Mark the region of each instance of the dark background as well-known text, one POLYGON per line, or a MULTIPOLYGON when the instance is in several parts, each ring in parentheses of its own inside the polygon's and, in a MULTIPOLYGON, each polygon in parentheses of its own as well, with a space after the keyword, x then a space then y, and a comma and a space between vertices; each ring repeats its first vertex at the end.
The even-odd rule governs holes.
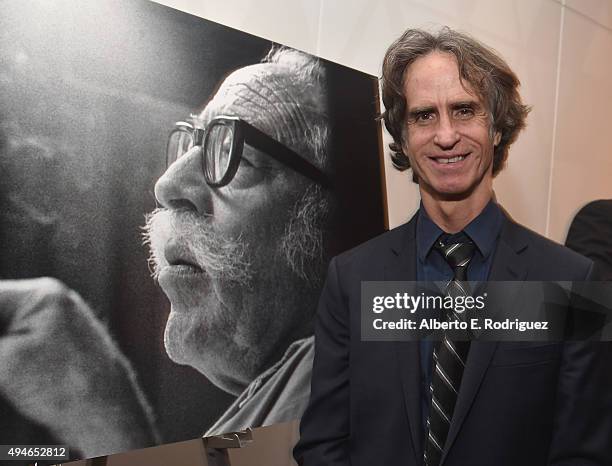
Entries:
MULTIPOLYGON (((195 370, 172 363, 166 356, 162 337, 169 306, 166 298, 150 277, 141 235, 144 215, 156 206, 152 187, 165 168, 165 139, 174 122, 201 107, 224 76, 235 69, 258 61, 270 50, 271 42, 144 0, 19 0, 1 0, 0 9, 0 278, 56 277, 81 294, 107 326, 138 373, 139 380, 153 406, 166 443, 197 437, 224 411, 233 398, 217 389, 195 370)), ((339 234, 332 247, 336 253, 384 230, 378 127, 374 120, 377 98, 375 78, 334 64, 330 75, 335 158, 341 212, 336 224, 339 234)), ((21 420, 15 425, 16 414, 0 402, 0 443, 38 441, 43 433, 21 420)))

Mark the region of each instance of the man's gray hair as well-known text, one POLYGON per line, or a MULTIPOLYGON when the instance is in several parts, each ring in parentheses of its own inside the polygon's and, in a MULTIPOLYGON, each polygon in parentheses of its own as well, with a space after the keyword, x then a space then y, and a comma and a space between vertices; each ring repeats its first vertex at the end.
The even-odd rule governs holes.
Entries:
POLYGON ((318 185, 312 184, 306 190, 303 195, 295 204, 293 208, 292 216, 286 227, 280 243, 281 253, 290 267, 297 276, 305 281, 308 286, 317 287, 321 285, 328 255, 326 253, 328 245, 328 239, 330 232, 330 218, 334 203, 331 195, 318 185))
MULTIPOLYGON (((298 135, 295 145, 297 151, 305 157, 311 157, 310 161, 328 173, 331 165, 330 148, 330 129, 327 88, 325 69, 319 59, 300 51, 284 47, 273 47, 261 63, 276 64, 286 68, 291 77, 294 89, 300 89, 300 95, 296 96, 303 114, 308 120, 304 134, 298 135)), ((329 219, 333 205, 332 195, 329 191, 314 183, 309 186, 293 208, 293 215, 286 227, 281 243, 281 252, 294 272, 312 286, 319 286, 322 280, 326 259, 326 239, 329 227, 329 219)))

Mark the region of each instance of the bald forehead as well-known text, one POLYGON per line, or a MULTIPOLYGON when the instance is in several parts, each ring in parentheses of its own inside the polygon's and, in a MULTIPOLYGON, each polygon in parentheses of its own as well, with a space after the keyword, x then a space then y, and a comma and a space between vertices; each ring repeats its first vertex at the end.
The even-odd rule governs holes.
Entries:
POLYGON ((220 115, 236 116, 245 120, 270 135, 288 144, 302 136, 312 118, 323 111, 323 100, 320 87, 317 82, 307 86, 300 86, 288 67, 271 63, 263 63, 242 68, 233 72, 225 79, 212 99, 202 112, 201 117, 205 124, 213 118, 220 115))

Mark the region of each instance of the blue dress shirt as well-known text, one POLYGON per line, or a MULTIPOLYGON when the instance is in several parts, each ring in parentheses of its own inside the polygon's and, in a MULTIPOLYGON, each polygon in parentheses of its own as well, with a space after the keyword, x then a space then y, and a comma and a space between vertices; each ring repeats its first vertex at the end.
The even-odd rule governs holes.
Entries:
MULTIPOLYGON (((467 275, 469 281, 487 281, 497 243, 505 218, 498 205, 490 200, 481 213, 462 230, 476 244, 476 251, 468 266, 467 275)), ((444 233, 428 216, 422 204, 418 213, 416 231, 417 257, 416 277, 418 281, 450 281, 453 276, 452 268, 444 259, 441 254, 433 249, 434 242, 444 233)), ((421 380, 422 386, 421 395, 422 417, 423 428, 425 429, 431 402, 429 388, 432 378, 434 341, 420 341, 421 380)))

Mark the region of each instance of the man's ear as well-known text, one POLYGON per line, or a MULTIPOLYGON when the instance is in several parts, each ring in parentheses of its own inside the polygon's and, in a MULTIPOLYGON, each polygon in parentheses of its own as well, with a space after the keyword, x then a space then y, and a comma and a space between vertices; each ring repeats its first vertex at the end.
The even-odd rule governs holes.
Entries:
POLYGON ((500 142, 501 140, 501 132, 497 131, 496 131, 494 135, 494 140, 493 140, 495 148, 500 142))

